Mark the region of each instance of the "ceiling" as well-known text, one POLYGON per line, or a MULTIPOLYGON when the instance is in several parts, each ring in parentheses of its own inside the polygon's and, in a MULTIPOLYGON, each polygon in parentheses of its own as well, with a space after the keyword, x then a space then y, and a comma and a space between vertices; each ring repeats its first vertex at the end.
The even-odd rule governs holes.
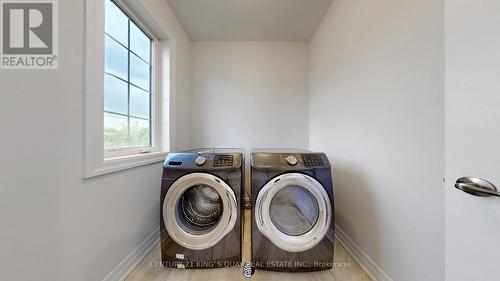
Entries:
POLYGON ((167 0, 178 19, 191 40, 200 41, 208 40, 227 41, 308 41, 313 34, 333 0, 167 0))

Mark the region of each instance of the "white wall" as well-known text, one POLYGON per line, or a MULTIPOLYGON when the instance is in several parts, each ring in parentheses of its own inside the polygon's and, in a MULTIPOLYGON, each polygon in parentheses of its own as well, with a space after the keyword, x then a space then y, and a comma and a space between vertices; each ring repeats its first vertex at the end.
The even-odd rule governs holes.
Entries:
POLYGON ((193 145, 203 147, 220 146, 245 148, 247 152, 256 147, 308 147, 308 50, 306 42, 208 42, 192 42, 192 127, 193 145))
POLYGON ((416 1, 404 0, 335 0, 311 41, 310 112, 310 148, 327 152, 334 166, 337 225, 395 281, 444 280, 443 178, 444 168, 443 134, 444 50, 444 16, 443 1, 427 0, 416 1))
MULTIPOLYGON (((60 59, 58 71, 12 71, 0 70, 0 84, 2 88, 0 98, 0 146, 2 150, 0 157, 0 220, 2 224, 0 235, 0 280, 72 280, 77 281, 100 280, 159 226, 159 200, 161 169, 160 163, 83 181, 82 174, 83 100, 82 96, 83 30, 83 1, 59 1, 59 41, 60 59)), ((177 47, 187 51, 179 52, 177 75, 178 91, 175 95, 179 117, 175 121, 174 142, 178 147, 189 146, 188 130, 184 127, 189 123, 189 42, 173 16, 166 20, 172 24, 177 47)), ((172 15, 164 0, 143 0, 167 15, 172 15)))

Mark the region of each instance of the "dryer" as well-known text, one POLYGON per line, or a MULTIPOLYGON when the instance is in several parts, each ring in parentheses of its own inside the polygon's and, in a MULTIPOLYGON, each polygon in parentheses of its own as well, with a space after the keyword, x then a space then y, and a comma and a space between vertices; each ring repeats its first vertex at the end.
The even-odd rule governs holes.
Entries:
POLYGON ((161 190, 161 211, 160 218, 161 253, 163 266, 181 268, 207 268, 233 266, 241 261, 241 197, 243 185, 243 170, 244 160, 242 150, 214 149, 199 149, 178 153, 172 153, 168 154, 164 163, 161 190))
POLYGON ((291 150, 287 151, 271 151, 254 151, 251 156, 252 222, 252 262, 254 267, 262 269, 281 271, 313 271, 333 268, 334 246, 334 206, 333 183, 330 164, 325 154, 306 151, 291 150))

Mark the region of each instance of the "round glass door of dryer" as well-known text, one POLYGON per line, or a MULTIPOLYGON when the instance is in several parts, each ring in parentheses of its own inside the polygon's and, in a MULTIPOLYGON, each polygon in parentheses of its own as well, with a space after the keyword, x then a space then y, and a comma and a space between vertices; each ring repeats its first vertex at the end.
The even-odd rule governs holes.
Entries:
POLYGON ((265 236, 275 245, 284 250, 290 252, 299 252, 308 250, 320 243, 327 233, 331 223, 332 213, 332 208, 328 194, 322 185, 315 179, 307 175, 298 173, 288 173, 276 177, 270 180, 260 191, 257 196, 255 208, 255 218, 258 229, 265 236))
POLYGON ((319 215, 319 206, 317 201, 313 194, 303 187, 296 185, 291 185, 283 188, 277 192, 271 200, 269 212, 271 221, 278 230, 285 234, 293 236, 299 236, 304 234, 311 230, 317 222, 319 215))
POLYGON ((193 173, 184 176, 175 181, 168 190, 163 202, 162 214, 166 230, 175 242, 189 249, 198 250, 206 249, 216 244, 222 239, 234 228, 236 220, 238 214, 236 198, 231 188, 221 179, 213 175, 205 173, 193 173))

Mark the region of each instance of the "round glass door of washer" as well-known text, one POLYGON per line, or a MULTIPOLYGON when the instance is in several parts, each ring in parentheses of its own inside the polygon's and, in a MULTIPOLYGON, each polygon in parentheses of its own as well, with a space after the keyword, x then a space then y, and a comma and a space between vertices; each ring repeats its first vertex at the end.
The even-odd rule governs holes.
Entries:
POLYGON ((193 173, 184 176, 175 181, 169 189, 164 199, 162 213, 166 229, 174 241, 187 248, 197 250, 206 249, 216 244, 228 233, 233 229, 238 215, 236 198, 231 188, 222 180, 216 176, 205 173, 193 173))
POLYGON ((178 204, 177 217, 178 222, 186 231, 190 231, 194 233, 201 232, 208 232, 212 227, 218 223, 222 215, 223 209, 222 199, 215 189, 211 186, 200 184, 191 187, 185 191, 179 200, 178 204))

